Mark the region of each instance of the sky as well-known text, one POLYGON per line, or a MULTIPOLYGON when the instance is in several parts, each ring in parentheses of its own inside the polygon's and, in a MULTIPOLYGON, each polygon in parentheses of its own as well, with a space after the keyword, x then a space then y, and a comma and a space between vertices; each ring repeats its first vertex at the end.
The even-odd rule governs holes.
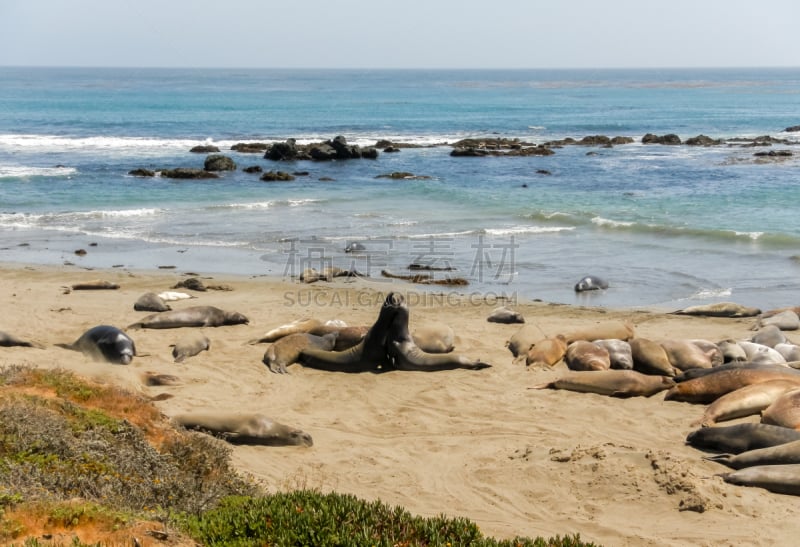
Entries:
POLYGON ((619 68, 800 66, 797 25, 800 20, 800 0, 672 0, 665 2, 642 0, 392 0, 63 0, 0 0, 0 66, 200 67, 249 68, 619 68))

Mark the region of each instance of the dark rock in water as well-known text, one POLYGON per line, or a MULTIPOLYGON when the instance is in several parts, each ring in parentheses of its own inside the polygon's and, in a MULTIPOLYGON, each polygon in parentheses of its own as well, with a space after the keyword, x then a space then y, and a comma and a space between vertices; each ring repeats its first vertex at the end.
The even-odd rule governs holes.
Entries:
POLYGON ((267 150, 264 156, 265 159, 269 159, 275 161, 287 161, 299 159, 299 153, 295 139, 291 138, 282 143, 275 143, 267 150))
POLYGON ((374 178, 385 178, 399 180, 428 180, 432 178, 430 176, 418 175, 408 172, 394 172, 378 175, 374 178))
POLYGON ((154 171, 142 168, 129 171, 129 175, 133 176, 142 177, 154 177, 155 173, 154 171))
POLYGON ((630 144, 634 142, 634 140, 632 137, 622 136, 616 136, 611 139, 611 144, 616 145, 630 144))
POLYGON ((364 159, 377 159, 379 155, 377 148, 368 147, 361 150, 361 157, 364 159))
POLYGON ((796 126, 790 126, 783 130, 786 132, 799 132, 800 130, 800 125, 794 125, 796 126))
POLYGON ((296 171, 292 173, 292 175, 297 176, 308 176, 311 174, 307 171, 296 171))
POLYGON ((666 134, 662 136, 659 136, 649 133, 642 137, 642 144, 651 144, 674 145, 681 145, 681 139, 675 134, 666 134))
POLYGON ((335 181, 335 179, 330 177, 324 176, 317 179, 321 182, 331 182, 335 181))
POLYGON ((549 170, 543 169, 537 169, 536 172, 537 174, 544 175, 552 175, 552 174, 549 170))
POLYGON ((337 151, 331 146, 325 143, 314 145, 310 150, 310 155, 313 160, 320 161, 328 161, 333 160, 337 158, 337 151))
POLYGON ((235 162, 229 157, 222 155, 210 155, 205 159, 204 166, 205 171, 219 171, 236 170, 237 167, 235 162))
POLYGON ((221 151, 217 146, 211 145, 199 145, 190 149, 190 152, 195 153, 202 153, 206 154, 213 153, 217 153, 221 151))
POLYGON ((265 143, 238 143, 231 146, 231 150, 242 153, 260 153, 266 151, 269 147, 269 145, 265 143))
POLYGON ((690 138, 685 141, 685 144, 691 146, 708 146, 719 145, 722 141, 717 139, 713 139, 703 134, 690 138))
POLYGON ((166 178, 179 179, 215 179, 220 177, 216 174, 203 169, 191 168, 176 168, 174 169, 166 169, 161 171, 161 176, 166 178))
POLYGON ((257 166, 250 166, 243 169, 244 172, 249 173, 259 173, 263 172, 261 167, 256 165, 257 166))
POLYGON ((575 144, 582 145, 606 145, 611 144, 611 140, 609 137, 602 135, 597 135, 593 136, 585 136, 575 144))
POLYGON ((793 155, 792 151, 788 150, 771 150, 767 152, 758 152, 753 155, 756 157, 768 157, 775 158, 775 157, 779 158, 792 157, 793 155))
POLYGON ((291 181, 296 180, 294 176, 286 172, 280 171, 268 171, 261 176, 260 180, 269 182, 276 181, 291 181))
POLYGON ((74 254, 78 256, 85 256, 87 253, 88 252, 84 249, 78 249, 74 251, 74 254))

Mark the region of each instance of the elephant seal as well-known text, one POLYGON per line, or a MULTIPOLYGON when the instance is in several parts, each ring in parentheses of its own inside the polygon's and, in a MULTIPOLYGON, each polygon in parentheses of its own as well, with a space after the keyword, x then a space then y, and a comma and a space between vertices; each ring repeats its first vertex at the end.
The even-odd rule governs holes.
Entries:
POLYGON ((194 413, 177 415, 173 419, 176 423, 187 429, 196 430, 213 435, 233 444, 239 444, 273 446, 313 446, 313 441, 310 435, 298 429, 276 422, 261 414, 238 414, 219 412, 221 413, 194 413))
POLYGON ((177 301, 187 299, 193 299, 198 297, 186 293, 174 291, 164 291, 156 295, 166 302, 171 301, 177 301))
POLYGON ((515 358, 525 358, 530 348, 542 338, 543 334, 538 325, 532 324, 526 324, 519 328, 505 344, 515 358))
POLYGON ((134 305, 134 310, 139 311, 146 311, 155 312, 170 311, 172 308, 158 295, 152 292, 147 292, 138 298, 134 305))
POLYGON ((42 348, 43 346, 37 343, 32 342, 21 339, 13 335, 3 331, 0 331, 0 347, 31 347, 42 348))
POLYGON ((398 370, 409 371, 436 371, 458 369, 478 370, 491 367, 492 366, 479 360, 474 360, 462 355, 453 353, 439 354, 428 353, 421 350, 414 342, 408 330, 409 316, 409 309, 405 301, 401 299, 390 325, 386 340, 386 349, 390 360, 391 366, 398 370))
POLYGON ((329 351, 312 348, 308 348, 301 350, 299 362, 305 366, 323 370, 354 373, 370 371, 375 372, 381 372, 391 368, 390 359, 386 350, 387 339, 392 322, 404 299, 401 294, 392 292, 387 295, 381 307, 378 317, 360 343, 346 350, 340 351, 329 351))
POLYGON ((270 347, 265 351, 262 361, 274 373, 284 374, 288 372, 286 367, 291 364, 298 362, 302 350, 310 348, 329 351, 334 349, 338 335, 334 332, 322 336, 306 333, 294 333, 281 338, 272 343, 270 347))
POLYGON ((610 369, 610 356, 608 350, 604 347, 588 341, 583 340, 579 340, 570 344, 567 348, 565 357, 565 361, 569 369, 575 371, 597 371, 610 369))
POLYGON ((800 361, 800 346, 795 344, 787 343, 783 343, 775 345, 774 349, 780 353, 788 363, 793 362, 800 361))
POLYGON ((729 473, 721 475, 725 482, 742 486, 751 486, 763 488, 772 492, 791 495, 800 495, 800 464, 788 464, 786 465, 766 465, 749 467, 729 473))
POLYGON ((788 310, 784 310, 769 316, 761 315, 758 320, 753 330, 756 330, 768 326, 774 326, 782 331, 791 331, 800 329, 800 317, 795 309, 790 309, 788 310))
POLYGON ((669 359, 666 350, 658 343, 652 340, 641 338, 633 338, 630 342, 632 353, 634 370, 647 374, 671 376, 675 376, 675 370, 669 359))
POLYGON ((131 329, 149 328, 154 329, 161 329, 187 327, 215 327, 227 325, 246 324, 250 321, 245 316, 238 312, 224 311, 213 306, 195 306, 182 309, 162 312, 150 315, 127 327, 131 329))
POLYGON ((71 287, 72 290, 115 290, 120 288, 120 285, 115 283, 103 280, 91 280, 93 281, 82 282, 74 284, 71 287))
POLYGON ((598 277, 589 275, 582 278, 575 284, 574 289, 575 292, 580 292, 596 290, 607 289, 609 286, 607 281, 598 277))
POLYGON ((370 327, 368 326, 356 326, 338 325, 334 324, 330 321, 308 331, 309 334, 313 334, 319 336, 323 336, 327 334, 336 334, 336 344, 332 349, 336 351, 342 351, 350 348, 361 342, 364 338, 370 327))
POLYGON ((726 339, 716 343, 723 356, 724 363, 737 362, 743 362, 747 361, 747 355, 745 351, 736 340, 730 339, 726 339))
POLYGON ((598 323, 594 325, 566 333, 565 337, 568 344, 578 340, 594 341, 600 339, 618 339, 628 341, 634 337, 634 328, 630 323, 621 321, 612 320, 598 323))
POLYGON ((134 341, 128 335, 118 328, 107 325, 101 325, 90 328, 85 332, 74 342, 70 344, 56 344, 56 346, 80 352, 96 361, 104 361, 116 364, 130 364, 136 353, 134 341))
POLYGON ((566 339, 560 334, 552 338, 548 338, 538 341, 532 345, 525 356, 526 366, 533 367, 551 367, 558 363, 565 357, 567 349, 566 339))
POLYGON ((785 365, 786 361, 782 355, 771 347, 758 343, 747 341, 739 341, 739 345, 743 348, 747 356, 747 360, 752 364, 773 365, 785 365))
MULTIPOLYGON (((697 344, 690 340, 680 339, 671 339, 669 340, 660 340, 659 343, 666 353, 668 359, 673 368, 682 371, 697 368, 711 368, 712 365, 711 356, 700 348, 697 344)), ((714 351, 718 351, 715 346, 714 351)))
POLYGON ((147 371, 142 374, 142 380, 145 385, 150 386, 172 386, 180 384, 180 379, 176 376, 168 374, 158 373, 147 371))
POLYGON ((601 339, 593 341, 594 343, 605 348, 609 354, 611 368, 621 370, 633 370, 633 359, 631 347, 628 341, 616 339, 601 339))
POLYGON ((501 306, 493 310, 487 318, 487 321, 490 322, 506 324, 525 323, 525 319, 520 313, 505 306, 501 306))
POLYGON ((565 374, 556 380, 530 387, 533 389, 558 389, 591 393, 623 398, 638 396, 649 397, 674 385, 673 380, 667 376, 647 375, 631 370, 616 370, 610 369, 599 371, 572 371, 565 374))
POLYGON ((691 306, 671 313, 678 315, 737 318, 758 316, 762 311, 757 308, 745 306, 731 302, 721 302, 719 303, 691 306))
POLYGON ((800 387, 800 382, 792 380, 778 379, 745 386, 728 393, 718 398, 707 407, 702 417, 691 425, 695 426, 700 425, 704 427, 711 426, 718 422, 759 414, 784 393, 791 389, 800 387))
POLYGON ((794 441, 800 440, 800 431, 778 426, 756 423, 741 423, 729 426, 704 427, 690 433, 686 439, 686 443, 699 449, 729 453, 739 453, 755 449, 774 446, 794 441))
POLYGON ((194 356, 205 350, 210 349, 210 341, 205 335, 199 334, 198 335, 185 337, 173 344, 172 355, 175 363, 183 362, 186 358, 194 356))
POLYGON ((750 342, 767 346, 773 348, 778 344, 787 342, 787 337, 780 328, 774 325, 767 325, 762 327, 750 338, 750 342))
POLYGON ((761 448, 747 451, 736 454, 721 454, 704 458, 710 461, 714 461, 735 469, 763 465, 775 465, 800 464, 800 441, 792 441, 777 446, 761 448))
POLYGON ((362 243, 358 242, 351 242, 347 244, 344 250, 345 253, 350 253, 362 251, 366 251, 366 247, 362 243))
POLYGON ((690 341, 701 349, 709 358, 712 368, 724 364, 724 356, 718 345, 711 341, 703 339, 691 339, 690 341))
POLYGON ((730 392, 748 385, 779 379, 795 380, 800 382, 800 372, 785 366, 752 365, 740 367, 728 368, 724 370, 716 371, 709 369, 711 373, 680 382, 665 393, 665 400, 682 401, 692 403, 707 404, 730 392))
POLYGON ((780 396, 762 412, 761 422, 770 425, 776 425, 794 429, 800 429, 800 385, 798 388, 787 391, 780 396))
POLYGON ((448 353, 454 350, 455 344, 455 334, 452 328, 448 325, 441 323, 432 323, 423 325, 414 329, 412 336, 414 343, 423 351, 430 353, 448 353))
POLYGON ((268 343, 274 342, 282 337, 295 333, 306 333, 324 325, 320 321, 314 318, 302 318, 283 325, 279 326, 268 331, 258 339, 254 339, 248 342, 249 344, 268 343))

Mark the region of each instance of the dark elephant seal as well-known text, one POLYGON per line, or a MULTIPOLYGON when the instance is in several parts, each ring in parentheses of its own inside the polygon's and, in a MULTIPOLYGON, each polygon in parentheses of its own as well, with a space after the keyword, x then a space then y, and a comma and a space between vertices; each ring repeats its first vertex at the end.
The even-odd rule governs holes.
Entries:
POLYGON ((487 318, 487 321, 490 322, 506 324, 525 323, 525 319, 520 313, 505 306, 501 306, 493 310, 487 318))
POLYGON ((525 356, 526 366, 533 367, 551 367, 558 363, 565 357, 567 350, 566 340, 562 334, 554 337, 542 339, 532 345, 525 356))
POLYGON ((633 370, 633 358, 630 343, 626 341, 617 339, 601 339, 593 341, 594 343, 605 348, 609 352, 610 365, 612 369, 625 370, 633 370))
POLYGON ((578 340, 594 341, 600 339, 617 339, 629 341, 634 337, 634 327, 630 323, 622 321, 612 320, 602 322, 568 332, 564 334, 568 344, 578 340))
POLYGON ((261 414, 237 414, 221 412, 217 413, 200 413, 182 414, 175 417, 174 421, 187 429, 196 430, 211 434, 233 444, 240 444, 274 446, 312 446, 313 442, 310 435, 298 429, 276 422, 261 414))
POLYGON ((596 276, 589 275, 582 278, 575 284, 574 288, 575 292, 582 292, 587 291, 607 289, 609 285, 607 281, 596 276))
POLYGON ((448 325, 441 323, 428 323, 414 329, 412 336, 415 344, 423 351, 430 353, 448 353, 454 350, 455 344, 455 334, 452 328, 448 325))
POLYGON ((779 379, 749 385, 739 388, 720 397, 709 405, 700 419, 692 424, 693 426, 700 425, 704 427, 711 426, 718 422, 759 414, 788 390, 800 387, 800 383, 794 380, 779 379))
POLYGON ((666 350, 657 342, 643 338, 633 338, 630 342, 632 353, 634 370, 647 374, 671 376, 675 376, 675 370, 669 359, 666 350))
POLYGON ((800 383, 800 371, 783 366, 769 365, 746 366, 729 368, 717 371, 710 369, 708 374, 680 382, 670 389, 665 395, 665 400, 681 401, 690 403, 709 404, 727 393, 748 385, 779 379, 796 380, 800 383))
POLYGON ((748 467, 734 472, 721 475, 724 481, 735 485, 760 487, 775 493, 794 495, 800 495, 800 464, 790 464, 786 465, 769 465, 748 467))
POLYGON ((32 342, 21 339, 13 335, 6 332, 0 331, 0 347, 31 347, 42 348, 43 346, 37 343, 32 342))
POLYGON ((793 441, 800 440, 800 431, 778 426, 749 422, 726 426, 703 427, 692 432, 686 437, 686 443, 696 448, 704 450, 736 454, 754 449, 775 446, 793 441))
POLYGON ((307 333, 294 333, 281 338, 272 343, 270 347, 265 351, 262 361, 267 365, 271 372, 282 374, 287 373, 287 366, 294 363, 298 362, 302 350, 310 348, 329 351, 334 349, 338 335, 335 332, 326 334, 321 336, 307 333))
POLYGON ((534 386, 530 389, 558 389, 591 393, 623 398, 638 396, 649 397, 674 385, 673 380, 666 376, 649 375, 630 370, 616 370, 610 369, 599 371, 572 371, 565 374, 556 380, 534 386))
POLYGON ((152 292, 147 292, 138 298, 134 305, 134 310, 139 311, 159 312, 166 311, 170 311, 172 308, 158 295, 152 292))
POLYGON ((180 340, 172 344, 172 355, 175 363, 183 362, 186 358, 194 356, 205 350, 210 349, 210 341, 205 335, 199 334, 197 335, 184 337, 180 340))
POLYGON ((737 318, 758 316, 762 311, 757 308, 745 306, 731 302, 721 302, 719 303, 691 306, 671 313, 681 315, 737 318))
POLYGON ((714 461, 735 469, 763 465, 775 465, 800 464, 800 440, 797 440, 771 447, 761 448, 747 451, 736 454, 721 454, 704 458, 710 461, 714 461))
POLYGON ((107 325, 100 325, 91 328, 85 332, 74 342, 70 344, 55 344, 59 347, 81 352, 96 361, 104 361, 117 364, 130 364, 136 353, 134 341, 123 331, 115 327, 107 325))
POLYGON ((796 429, 800 429, 800 385, 799 388, 787 391, 780 396, 762 412, 761 422, 766 424, 775 425, 796 429))
POLYGON ((150 315, 127 327, 134 329, 142 328, 159 329, 189 327, 215 327, 227 325, 246 324, 250 321, 240 312, 224 311, 213 306, 194 306, 181 309, 162 312, 150 315))
POLYGON ((570 344, 567 348, 565 357, 565 361, 569 369, 575 371, 598 371, 610 369, 610 356, 608 350, 604 347, 588 341, 583 340, 579 340, 570 344))

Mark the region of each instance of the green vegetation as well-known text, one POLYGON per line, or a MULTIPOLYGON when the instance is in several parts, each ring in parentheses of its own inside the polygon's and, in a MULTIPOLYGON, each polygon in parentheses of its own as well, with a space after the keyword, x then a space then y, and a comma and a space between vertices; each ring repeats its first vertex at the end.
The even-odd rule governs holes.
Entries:
POLYGON ((82 529, 92 527, 95 538, 101 532, 115 533, 145 521, 208 546, 304 545, 327 546, 428 546, 579 547, 587 545, 576 536, 499 541, 484 537, 476 525, 467 519, 445 517, 423 518, 411 515, 404 509, 336 493, 326 494, 312 491, 270 494, 232 468, 229 445, 207 435, 174 429, 149 401, 116 388, 95 385, 64 371, 40 371, 22 367, 0 368, 0 544, 18 541, 24 546, 54 545, 40 538, 43 529, 71 532, 73 547, 89 546, 78 538, 82 529))

